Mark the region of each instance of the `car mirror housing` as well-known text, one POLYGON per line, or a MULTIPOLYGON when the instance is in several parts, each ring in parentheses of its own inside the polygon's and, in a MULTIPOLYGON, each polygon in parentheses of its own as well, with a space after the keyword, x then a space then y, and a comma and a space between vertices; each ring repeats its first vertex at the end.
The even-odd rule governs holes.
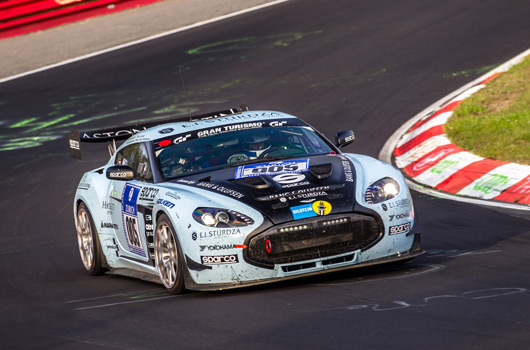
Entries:
POLYGON ((112 166, 106 169, 106 177, 111 180, 115 180, 128 181, 133 179, 134 177, 134 173, 132 168, 128 166, 124 165, 115 165, 117 166, 112 166))
POLYGON ((354 142, 355 140, 355 135, 353 131, 351 130, 343 130, 345 131, 340 131, 336 133, 335 138, 335 143, 338 148, 341 148, 354 142))

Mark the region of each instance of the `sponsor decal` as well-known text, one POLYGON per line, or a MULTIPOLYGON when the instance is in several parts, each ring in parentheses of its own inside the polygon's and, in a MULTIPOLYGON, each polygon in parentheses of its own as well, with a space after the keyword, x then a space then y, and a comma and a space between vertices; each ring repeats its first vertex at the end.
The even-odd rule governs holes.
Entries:
POLYGON ((346 142, 354 141, 355 140, 355 136, 353 135, 349 135, 351 136, 347 136, 344 140, 346 142))
POLYGON ((345 175, 345 181, 348 182, 353 182, 353 174, 350 161, 348 160, 342 160, 342 163, 345 175))
POLYGON ((106 202, 108 201, 103 201, 102 204, 102 209, 110 210, 114 210, 115 209, 115 205, 114 203, 106 202))
POLYGON ((159 130, 159 133, 162 134, 167 134, 172 132, 175 130, 172 128, 166 128, 159 130))
POLYGON ((156 203, 159 204, 163 205, 171 209, 176 205, 171 202, 167 200, 162 199, 158 199, 156 203))
POLYGON ((219 185, 207 182, 200 182, 195 184, 197 187, 201 187, 217 191, 218 192, 231 196, 235 198, 240 199, 244 197, 244 194, 241 193, 235 190, 219 185))
POLYGON ((308 185, 311 183, 307 181, 303 181, 303 182, 296 183, 286 184, 281 185, 281 189, 282 187, 283 189, 295 187, 308 185))
POLYGON ((298 183, 305 179, 305 175, 304 174, 290 173, 285 173, 287 174, 282 174, 274 176, 273 179, 276 183, 282 184, 289 184, 298 183))
POLYGON ((110 172, 109 175, 111 178, 125 178, 127 175, 127 173, 125 172, 110 172))
POLYGON ((389 227, 389 234, 392 235, 397 234, 404 233, 409 231, 411 227, 411 223, 410 222, 402 224, 389 227))
POLYGON ((201 260, 202 264, 207 265, 229 264, 238 263, 238 256, 234 254, 232 255, 210 256, 201 256, 201 260))
POLYGON ((405 213, 394 215, 389 215, 389 221, 393 221, 394 219, 398 220, 401 219, 408 218, 410 217, 410 213, 408 212, 406 213, 405 213))
POLYGON ((152 212, 151 210, 147 211, 151 214, 146 214, 144 215, 145 221, 145 230, 146 236, 148 241, 152 241, 154 236, 154 227, 152 219, 152 212))
POLYGON ((192 180, 178 179, 177 182, 186 184, 191 185, 195 185, 196 183, 196 181, 192 180))
POLYGON ((316 212, 312 209, 312 204, 306 204, 302 205, 293 207, 290 208, 293 215, 294 220, 296 220, 317 216, 316 212))
POLYGON ((231 244, 227 244, 225 245, 200 245, 200 250, 201 252, 205 250, 211 251, 213 250, 214 251, 223 250, 240 248, 243 249, 247 247, 246 245, 239 245, 231 244))
POLYGON ((87 133, 83 133, 82 138, 87 139, 109 138, 111 138, 121 136, 127 136, 127 135, 131 136, 144 130, 148 128, 145 127, 144 128, 140 130, 132 128, 130 129, 126 129, 115 131, 106 132, 89 134, 87 133))
POLYGON ((78 189, 80 189, 86 190, 90 189, 91 185, 89 183, 81 182, 80 184, 79 182, 78 189))
POLYGON ((294 220, 297 220, 317 216, 323 215, 327 215, 331 212, 332 208, 331 204, 326 201, 316 201, 316 202, 293 207, 290 208, 293 215, 294 220))
POLYGON ((342 187, 342 185, 335 185, 331 186, 323 186, 303 189, 291 191, 283 193, 269 195, 256 198, 259 201, 264 201, 279 200, 283 202, 289 200, 304 199, 322 196, 326 196, 329 194, 325 191, 332 191, 342 187))
POLYGON ((76 140, 69 140, 69 146, 71 149, 78 150, 79 152, 80 148, 80 142, 76 140))
POLYGON ((183 136, 180 136, 176 137, 173 141, 174 144, 179 144, 188 140, 191 136, 191 134, 187 134, 183 136))
POLYGON ((200 138, 219 134, 234 131, 244 130, 251 129, 262 128, 265 122, 252 122, 250 123, 245 123, 228 125, 220 126, 213 128, 205 130, 200 131, 197 133, 197 137, 200 138))
POLYGON ((108 228, 117 230, 118 229, 118 225, 114 223, 101 222, 101 228, 108 228))
POLYGON ((177 194, 179 193, 173 192, 166 192, 165 195, 174 199, 179 200, 182 198, 177 194))
POLYGON ((131 184, 126 184, 123 191, 122 198, 122 213, 123 223, 125 230, 125 236, 129 248, 132 253, 145 257, 144 249, 142 244, 138 226, 138 211, 137 204, 138 198, 141 188, 131 184))
MULTIPOLYGON (((392 209, 404 206, 410 205, 411 203, 410 199, 406 198, 405 199, 390 201, 388 203, 388 207, 392 209)), ((384 204, 383 204, 383 205, 387 206, 384 204)))
POLYGON ((304 160, 282 161, 264 163, 254 164, 245 165, 237 167, 235 174, 235 179, 258 176, 263 175, 274 175, 288 173, 298 173, 303 172, 308 170, 309 166, 309 158, 304 160))
POLYGON ((143 187, 141 191, 139 196, 139 200, 147 200, 149 201, 154 199, 159 192, 159 190, 158 188, 150 187, 143 187))
POLYGON ((331 204, 329 202, 325 201, 318 201, 312 204, 313 211, 314 210, 319 216, 322 215, 327 215, 331 212, 332 208, 331 204))
POLYGON ((78 186, 78 190, 79 189, 87 190, 90 189, 91 185, 89 183, 85 182, 86 180, 87 175, 85 174, 82 178, 78 186))
MULTIPOLYGON (((233 236, 241 234, 241 232, 239 228, 225 228, 227 229, 222 229, 207 231, 199 232, 199 238, 201 239, 205 238, 220 237, 233 236)), ((192 233, 192 237, 193 239, 193 235, 192 233)))
POLYGON ((278 113, 250 113, 252 114, 236 115, 225 115, 227 116, 220 115, 218 116, 223 116, 223 120, 215 119, 215 118, 198 121, 194 121, 185 123, 180 123, 181 128, 187 128, 205 126, 205 124, 217 124, 229 122, 239 122, 265 118, 264 119, 280 118, 284 117, 278 113))
POLYGON ((269 126, 272 127, 279 127, 285 125, 283 124, 287 124, 287 121, 273 121, 269 123, 269 126))

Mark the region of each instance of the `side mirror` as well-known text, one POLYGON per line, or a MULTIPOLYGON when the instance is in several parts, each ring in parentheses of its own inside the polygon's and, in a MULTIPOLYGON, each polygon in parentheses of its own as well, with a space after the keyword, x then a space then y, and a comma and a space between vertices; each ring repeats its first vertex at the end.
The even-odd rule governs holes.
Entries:
POLYGON ((134 173, 131 167, 124 165, 115 165, 117 166, 112 166, 106 169, 106 177, 109 179, 113 180, 128 181, 134 179, 134 173))
POLYGON ((355 135, 353 131, 351 130, 346 130, 338 132, 337 132, 335 136, 335 143, 338 148, 341 148, 345 146, 354 142, 355 140, 355 135))

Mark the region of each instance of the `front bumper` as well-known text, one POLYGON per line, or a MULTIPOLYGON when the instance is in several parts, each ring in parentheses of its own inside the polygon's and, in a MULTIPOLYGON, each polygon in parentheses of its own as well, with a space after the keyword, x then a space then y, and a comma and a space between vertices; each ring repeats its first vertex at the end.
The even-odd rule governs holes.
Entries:
POLYGON ((372 260, 358 262, 360 258, 359 251, 353 253, 316 261, 297 264, 283 265, 282 269, 293 273, 279 277, 275 277, 256 280, 241 281, 233 281, 229 283, 214 283, 198 284, 193 280, 189 274, 186 274, 185 279, 186 288, 190 290, 205 291, 214 291, 261 285, 265 284, 318 275, 331 272, 337 272, 350 269, 354 269, 383 264, 401 262, 405 262, 423 254, 426 252, 420 248, 420 233, 409 233, 413 238, 413 243, 411 249, 405 252, 399 252, 396 254, 372 260), (295 270, 284 269, 288 266, 295 270), (351 259, 347 256, 354 255, 351 259))

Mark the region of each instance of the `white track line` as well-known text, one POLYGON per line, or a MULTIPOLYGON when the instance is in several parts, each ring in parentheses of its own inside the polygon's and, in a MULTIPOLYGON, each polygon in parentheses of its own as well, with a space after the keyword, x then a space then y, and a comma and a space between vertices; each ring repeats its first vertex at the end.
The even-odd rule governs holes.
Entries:
POLYGON ((13 80, 33 74, 51 69, 107 53, 156 39, 202 26, 244 14, 289 1, 291 0, 278 0, 238 11, 211 19, 203 21, 197 23, 161 33, 119 45, 106 49, 57 63, 8 77, 0 79, 0 84, 9 81, 13 80))

